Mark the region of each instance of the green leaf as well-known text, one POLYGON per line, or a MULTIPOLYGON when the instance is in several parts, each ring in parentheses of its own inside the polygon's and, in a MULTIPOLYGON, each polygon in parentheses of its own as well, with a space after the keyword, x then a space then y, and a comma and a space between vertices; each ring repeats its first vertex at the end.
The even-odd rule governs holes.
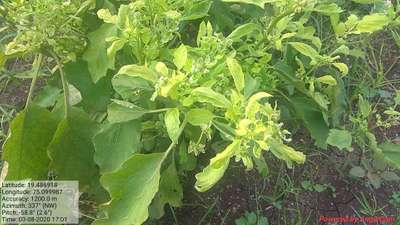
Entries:
POLYGON ((117 74, 118 75, 122 75, 122 74, 134 77, 139 77, 146 80, 151 82, 155 82, 158 80, 158 76, 155 72, 148 68, 144 66, 136 65, 124 65, 126 66, 121 67, 117 74))
POLYGON ((344 76, 348 74, 349 70, 347 65, 343 63, 333 63, 333 67, 334 65, 342 74, 344 76))
POLYGON ((329 129, 326 124, 320 109, 316 107, 314 103, 308 99, 302 98, 293 98, 292 103, 298 116, 303 120, 306 127, 309 131, 312 137, 316 141, 316 145, 326 150, 327 146, 326 141, 329 133, 329 129))
POLYGON ((384 171, 384 172, 380 174, 381 178, 382 178, 387 181, 400 181, 400 177, 395 173, 391 171, 384 171))
POLYGON ((191 8, 186 11, 181 20, 184 21, 194 20, 202 18, 207 16, 213 2, 209 0, 205 0, 201 1, 195 2, 190 5, 192 5, 191 8))
POLYGON ((180 132, 179 133, 180 128, 180 124, 179 113, 180 115, 178 108, 173 108, 171 109, 170 109, 165 113, 164 122, 166 126, 168 134, 171 140, 175 143, 179 142, 178 141, 180 132))
POLYGON ((325 84, 333 86, 337 85, 337 82, 335 78, 330 75, 327 75, 319 77, 318 76, 317 81, 318 81, 325 84))
POLYGON ((195 155, 193 154, 189 154, 187 145, 183 140, 179 146, 179 166, 180 170, 189 171, 191 171, 195 169, 197 164, 197 159, 195 155))
POLYGON ((95 83, 103 77, 105 77, 108 69, 114 69, 114 59, 110 59, 107 55, 107 46, 106 39, 110 37, 115 35, 117 31, 117 27, 112 24, 103 24, 100 28, 93 32, 88 35, 89 41, 89 47, 83 55, 83 59, 88 62, 90 75, 91 75, 92 79, 95 83))
POLYGON ((81 93, 82 99, 78 106, 82 106, 85 111, 91 113, 102 111, 100 112, 105 112, 110 101, 111 83, 109 76, 100 79, 95 83, 94 83, 89 72, 87 63, 82 60, 78 60, 75 62, 68 63, 65 67, 65 75, 68 82, 76 87, 79 91, 81 93))
POLYGON ((313 60, 315 60, 316 56, 319 56, 319 53, 312 47, 311 46, 304 43, 298 42, 289 42, 289 44, 295 48, 298 51, 302 54, 306 56, 307 56, 313 60))
POLYGON ((187 118, 189 123, 195 126, 207 125, 211 122, 214 117, 213 113, 206 109, 191 109, 187 114, 187 118))
POLYGON ((211 88, 207 87, 201 87, 194 89, 192 92, 193 96, 197 98, 195 99, 200 102, 209 103, 215 106, 216 107, 224 108, 228 108, 232 105, 231 104, 228 99, 225 98, 225 96, 214 91, 211 88))
POLYGON ((187 58, 187 48, 186 46, 182 44, 180 47, 175 50, 173 54, 174 58, 174 60, 173 61, 178 70, 181 70, 184 66, 186 64, 187 58))
POLYGON ((222 2, 239 3, 248 4, 252 4, 258 6, 262 8, 264 8, 264 5, 267 3, 272 3, 280 0, 222 0, 222 2))
POLYGON ((97 164, 100 168, 101 173, 113 172, 121 167, 123 163, 131 157, 135 153, 139 151, 141 147, 140 135, 141 129, 140 122, 133 120, 128 122, 109 124, 104 125, 102 129, 94 136, 93 141, 95 149, 94 159, 97 164))
POLYGON ((293 167, 292 166, 292 162, 295 162, 299 164, 303 164, 305 162, 306 158, 306 157, 302 152, 294 150, 293 148, 282 143, 274 142, 276 141, 271 141, 270 146, 271 144, 271 152, 278 158, 282 160, 285 160, 289 168, 293 167))
POLYGON ((107 114, 108 112, 108 121, 111 123, 118 123, 132 120, 137 119, 143 116, 146 112, 146 110, 133 104, 129 102, 121 101, 117 100, 113 100, 113 101, 108 107, 107 114))
POLYGON ((85 190, 90 187, 89 191, 98 186, 99 172, 98 168, 94 161, 94 146, 92 142, 92 138, 99 128, 97 123, 90 119, 88 115, 84 112, 73 107, 68 117, 63 119, 59 124, 52 140, 48 148, 48 154, 51 160, 50 166, 55 172, 58 180, 75 180, 79 181, 80 190, 85 190))
POLYGON ((362 18, 359 22, 356 28, 358 32, 365 33, 372 33, 376 31, 380 30, 390 23, 390 19, 386 15, 378 13, 374 13, 376 14, 367 15, 362 18))
POLYGON ((384 157, 384 159, 394 167, 398 169, 400 169, 400 145, 389 142, 386 142, 378 146, 382 151, 382 153, 384 157))
POLYGON ((34 104, 41 107, 45 108, 54 106, 61 92, 61 89, 57 87, 51 85, 47 85, 42 89, 34 99, 34 104))
POLYGON ((160 174, 160 169, 161 165, 164 160, 164 153, 154 153, 150 154, 136 154, 123 164, 121 168, 116 172, 104 174, 101 178, 101 182, 111 196, 111 201, 107 203, 104 207, 107 217, 103 219, 96 220, 92 225, 139 225, 144 223, 148 217, 148 208, 152 200, 156 194, 159 188, 160 174))
POLYGON ((329 3, 331 4, 320 4, 316 6, 316 7, 312 9, 312 11, 320 13, 324 15, 328 15, 329 16, 335 14, 339 14, 344 11, 338 6, 338 5, 334 3, 329 3))
POLYGON ((359 101, 358 103, 359 111, 363 117, 364 118, 370 117, 369 116, 372 110, 371 108, 371 104, 366 100, 361 96, 363 95, 359 95, 359 101))
POLYGON ((183 193, 183 189, 180 183, 178 175, 174 161, 161 173, 159 190, 150 206, 149 210, 151 216, 157 219, 161 218, 164 214, 164 208, 165 204, 169 204, 171 206, 175 207, 179 207, 182 205, 183 193))
POLYGON ((227 38, 233 40, 231 41, 236 42, 240 41, 241 38, 250 34, 254 32, 254 31, 258 31, 259 32, 261 30, 259 25, 254 23, 247 23, 242 25, 241 25, 238 27, 233 31, 231 33, 227 38))
POLYGON ((127 100, 136 99, 138 95, 135 93, 139 90, 153 91, 153 88, 148 84, 150 83, 138 77, 134 77, 126 75, 117 75, 112 78, 112 83, 113 89, 124 99, 129 99, 127 100))
POLYGON ((210 164, 200 173, 196 174, 196 180, 195 188, 200 192, 204 192, 208 190, 212 187, 221 179, 225 172, 229 164, 231 158, 239 148, 241 143, 240 140, 234 140, 225 150, 219 153, 213 158, 210 160, 210 164))
POLYGON ((383 0, 351 0, 354 2, 362 4, 371 4, 382 1, 383 0))
POLYGON ((362 178, 363 177, 366 175, 366 172, 362 167, 356 166, 352 168, 349 173, 353 176, 362 178))
POLYGON ((33 105, 19 113, 11 123, 10 128, 11 132, 4 145, 3 150, 2 159, 8 162, 9 166, 6 180, 20 180, 24 179, 43 180, 47 179, 49 160, 47 153, 47 148, 52 139, 54 133, 57 127, 58 122, 52 114, 45 109, 33 105))
POLYGON ((329 133, 329 135, 327 139, 327 143, 330 145, 335 146, 342 150, 342 149, 347 148, 345 149, 351 150, 352 138, 351 133, 346 130, 331 129, 329 133))
POLYGON ((230 57, 228 58, 227 58, 226 62, 228 66, 228 68, 234 80, 235 85, 238 92, 241 92, 244 88, 245 81, 245 76, 239 63, 236 59, 230 57))

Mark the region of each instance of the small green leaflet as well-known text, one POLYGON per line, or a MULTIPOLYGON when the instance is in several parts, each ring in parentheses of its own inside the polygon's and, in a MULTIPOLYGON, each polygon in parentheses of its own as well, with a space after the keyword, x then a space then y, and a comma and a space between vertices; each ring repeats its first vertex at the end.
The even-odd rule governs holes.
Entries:
POLYGON ((134 120, 125 122, 109 124, 103 125, 103 128, 94 136, 93 141, 95 149, 95 153, 94 158, 95 162, 99 165, 101 173, 112 172, 120 168, 125 161, 129 159, 132 155, 140 150, 141 146, 140 138, 141 126, 139 121, 134 120))
POLYGON ((195 126, 208 125, 212 120, 214 116, 213 113, 208 110, 198 108, 200 109, 191 109, 187 114, 187 119, 189 123, 195 126))
POLYGON ((88 38, 90 43, 88 48, 83 55, 83 59, 88 62, 90 72, 92 79, 95 83, 107 74, 107 69, 114 69, 114 59, 110 59, 107 55, 107 45, 105 40, 109 37, 115 35, 117 31, 117 27, 112 24, 103 24, 99 29, 89 34, 88 38))
POLYGON ((187 60, 187 56, 188 52, 187 51, 187 47, 185 45, 181 45, 180 47, 175 50, 173 54, 174 58, 174 60, 173 61, 178 70, 181 70, 184 66, 185 65, 187 60))
POLYGON ((244 88, 245 76, 239 63, 236 59, 232 58, 227 58, 226 62, 228 66, 228 68, 234 80, 235 85, 238 92, 241 92, 244 88))
POLYGON ((192 92, 193 96, 196 97, 197 101, 207 103, 209 103, 215 106, 216 107, 224 108, 228 108, 232 105, 231 104, 228 99, 224 98, 226 97, 214 91, 211 88, 207 87, 201 87, 194 89, 192 92))
POLYGON ((139 225, 144 223, 148 217, 148 208, 159 188, 160 174, 160 169, 161 165, 164 160, 164 153, 153 153, 151 154, 136 154, 123 164, 121 168, 116 172, 104 174, 101 178, 101 182, 111 196, 111 201, 104 206, 104 210, 106 213, 106 218, 97 220, 91 225, 139 225))
POLYGON ((150 69, 144 66, 136 65, 126 65, 122 67, 121 67, 117 74, 118 75, 126 75, 134 77, 139 77, 148 81, 152 82, 156 82, 158 78, 158 77, 157 73, 156 73, 150 69))
POLYGON ((57 127, 58 121, 49 111, 43 108, 33 105, 20 112, 12 122, 10 127, 11 131, 11 135, 7 139, 4 145, 2 159, 9 163, 8 173, 6 179, 9 180, 20 180, 24 179, 43 180, 47 179, 48 169, 50 161, 47 155, 47 148, 52 139, 54 133, 57 127))
POLYGON ((166 126, 168 134, 171 140, 175 143, 177 143, 179 138, 180 132, 180 125, 179 112, 178 108, 172 108, 174 109, 170 109, 165 113, 164 122, 166 126))
POLYGON ((329 133, 329 135, 327 139, 327 143, 330 145, 337 147, 342 150, 345 149, 350 150, 348 151, 352 150, 351 146, 352 142, 352 138, 351 133, 345 130, 331 129, 329 133))
POLYGON ((210 160, 210 164, 200 173, 196 174, 196 180, 195 188, 200 192, 204 192, 208 190, 212 187, 221 179, 225 172, 229 164, 231 158, 239 149, 241 143, 240 140, 234 140, 226 149, 219 153, 213 158, 210 160))
POLYGON ((390 20, 386 15, 377 13, 375 14, 373 14, 365 16, 359 21, 357 26, 356 29, 358 32, 363 33, 372 33, 376 31, 380 30, 384 27, 389 24, 390 20))

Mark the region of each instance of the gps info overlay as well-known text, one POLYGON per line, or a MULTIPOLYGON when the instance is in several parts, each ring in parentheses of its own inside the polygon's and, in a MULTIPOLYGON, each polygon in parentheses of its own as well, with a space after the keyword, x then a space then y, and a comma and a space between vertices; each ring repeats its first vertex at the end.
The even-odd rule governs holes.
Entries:
POLYGON ((1 224, 52 224, 56 223, 69 224, 78 224, 79 210, 79 189, 77 181, 6 181, 2 183, 0 195, 1 203, 0 213, 1 211, 1 224))

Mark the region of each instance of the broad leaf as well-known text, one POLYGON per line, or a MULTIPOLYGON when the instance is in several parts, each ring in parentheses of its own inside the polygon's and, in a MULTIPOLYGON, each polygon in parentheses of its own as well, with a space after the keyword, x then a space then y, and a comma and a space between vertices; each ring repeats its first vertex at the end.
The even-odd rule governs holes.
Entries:
POLYGON ((116 26, 112 24, 103 24, 100 28, 93 32, 88 35, 89 41, 89 47, 83 55, 83 59, 88 62, 89 68, 90 73, 93 81, 96 82, 102 78, 106 76, 108 69, 114 69, 114 59, 110 59, 107 55, 107 46, 106 39, 116 34, 117 30, 116 26))
POLYGON ((371 33, 380 30, 384 27, 389 24, 390 20, 386 15, 377 13, 375 14, 373 14, 365 16, 360 20, 356 28, 358 32, 365 33, 371 33))
POLYGON ((337 85, 337 82, 335 78, 330 75, 323 75, 325 76, 318 77, 317 80, 318 81, 325 84, 333 86, 337 85))
POLYGON ((107 124, 94 136, 93 141, 95 148, 95 153, 94 158, 95 162, 99 165, 101 173, 112 172, 120 168, 125 161, 129 159, 132 155, 140 150, 141 144, 140 140, 141 134, 140 136, 141 129, 140 122, 132 120, 127 122, 110 124, 107 124))
POLYGON ((329 135, 327 139, 327 143, 330 145, 335 146, 342 150, 342 149, 347 148, 345 149, 351 150, 352 138, 351 133, 345 130, 331 129, 329 133, 329 135))
POLYGON ((166 126, 167 130, 167 132, 171 140, 176 143, 178 142, 180 131, 179 133, 180 127, 179 111, 178 108, 172 108, 174 109, 170 109, 165 113, 164 122, 166 126))
POLYGON ((104 209, 106 213, 106 218, 97 220, 92 225, 139 225, 144 223, 148 217, 148 208, 152 200, 156 194, 159 188, 160 172, 160 168, 164 158, 164 153, 153 153, 151 154, 136 154, 123 164, 119 170, 113 173, 104 174, 101 178, 101 182, 111 196, 111 201, 104 206, 104 209))
POLYGON ((177 171, 173 161, 161 174, 159 190, 150 206, 149 210, 151 216, 157 219, 161 218, 164 214, 164 208, 165 204, 169 204, 170 206, 177 207, 181 206, 183 197, 183 189, 180 183, 177 171))
POLYGON ((187 47, 185 45, 181 45, 180 47, 175 50, 173 54, 174 58, 174 60, 173 61, 178 70, 181 70, 184 66, 186 64, 187 58, 187 47))
POLYGON ((139 77, 148 81, 154 82, 157 81, 158 77, 158 76, 155 72, 148 68, 144 66, 136 65, 126 65, 122 67, 121 67, 117 74, 118 75, 126 75, 134 77, 139 77))
POLYGON ((400 169, 400 146, 399 144, 395 144, 390 142, 387 142, 380 145, 379 146, 380 150, 381 149, 385 160, 390 163, 393 167, 400 169))
POLYGON ((307 99, 303 98, 293 98, 292 103, 299 117, 303 120, 306 127, 309 131, 311 135, 316 142, 316 145, 324 149, 328 148, 327 147, 326 139, 327 139, 329 133, 329 129, 325 122, 325 121, 321 112, 315 105, 314 103, 307 99))
POLYGON ((222 2, 240 3, 247 4, 252 4, 258 6, 262 8, 264 8, 264 6, 266 3, 270 3, 275 2, 280 0, 222 0, 222 2))
POLYGON ((196 178, 197 180, 195 186, 196 189, 201 192, 204 192, 208 190, 212 187, 221 179, 225 172, 229 164, 230 159, 234 155, 236 151, 238 151, 241 143, 239 140, 235 140, 224 150, 216 155, 215 157, 210 160, 210 164, 200 173, 196 174, 196 178))
POLYGON ((192 3, 191 4, 191 8, 186 11, 181 20, 184 21, 194 20, 202 18, 208 15, 208 11, 209 11, 213 1, 207 0, 202 0, 204 1, 199 1, 192 3))
POLYGON ((228 38, 235 42, 240 41, 241 38, 250 34, 254 32, 255 31, 260 31, 260 27, 258 24, 252 23, 247 23, 242 25, 241 25, 234 30, 227 38, 228 38))
MULTIPOLYGON (((59 180, 75 180, 79 181, 80 190, 87 190, 91 192, 96 195, 101 193, 93 193, 98 191, 94 189, 99 186, 99 170, 94 160, 94 146, 92 142, 92 138, 99 128, 98 124, 89 118, 89 116, 84 112, 73 107, 68 117, 62 120, 59 124, 52 140, 48 148, 48 154, 51 160, 50 167, 54 170, 55 174, 59 180)), ((99 198, 103 197, 95 196, 99 198)))
POLYGON ((118 123, 133 120, 142 117, 146 112, 146 110, 133 104, 129 102, 121 101, 114 100, 108 107, 107 114, 108 112, 108 120, 112 123, 118 123))
POLYGON ((311 46, 304 43, 298 42, 290 42, 289 44, 295 48, 298 51, 302 54, 309 57, 310 58, 314 60, 317 57, 315 56, 319 56, 319 53, 312 47, 311 46))
POLYGON ((230 58, 227 58, 226 62, 228 66, 228 68, 234 80, 235 85, 237 90, 240 92, 244 89, 245 80, 245 76, 239 63, 236 59, 232 58, 228 57, 230 58))
POLYGON ((111 86, 110 78, 109 76, 101 78, 95 83, 92 81, 90 73, 89 74, 87 63, 81 60, 76 60, 78 61, 69 63, 65 67, 65 74, 66 78, 70 84, 74 85, 79 91, 81 93, 82 99, 78 106, 82 106, 85 111, 90 112, 106 111, 108 105, 110 100, 111 86))
POLYGON ((356 166, 352 168, 349 172, 349 174, 353 176, 362 178, 363 177, 366 175, 366 172, 362 167, 356 166))
POLYGON ((210 88, 206 87, 201 87, 194 89, 192 92, 193 96, 196 97, 197 101, 207 103, 209 103, 215 106, 215 107, 228 108, 229 108, 231 104, 228 99, 227 99, 221 94, 214 91, 210 88))
POLYGON ((189 123, 195 126, 208 125, 212 120, 214 116, 213 113, 208 110, 204 109, 191 109, 187 114, 187 119, 189 123))
POLYGON ((5 142, 3 150, 2 159, 8 162, 9 166, 6 180, 20 180, 24 179, 43 180, 47 179, 48 169, 50 161, 47 155, 47 148, 52 139, 54 133, 57 127, 58 122, 50 112, 37 106, 31 106, 18 114, 15 119, 11 122, 10 129, 10 135, 5 142))

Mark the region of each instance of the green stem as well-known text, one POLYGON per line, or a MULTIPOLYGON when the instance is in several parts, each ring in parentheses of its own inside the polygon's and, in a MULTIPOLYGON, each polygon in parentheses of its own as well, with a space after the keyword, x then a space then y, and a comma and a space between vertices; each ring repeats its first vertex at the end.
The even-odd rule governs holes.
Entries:
POLYGON ((42 54, 38 54, 35 58, 35 59, 33 63, 32 72, 33 70, 33 76, 30 87, 26 102, 25 108, 27 108, 28 107, 30 103, 32 98, 33 92, 34 91, 38 76, 43 57, 42 54))
POLYGON ((54 52, 50 52, 50 53, 55 60, 59 71, 60 73, 61 80, 64 94, 64 106, 65 114, 64 116, 66 119, 69 114, 70 109, 69 98, 69 94, 68 83, 65 77, 63 69, 59 59, 55 53, 54 52))

